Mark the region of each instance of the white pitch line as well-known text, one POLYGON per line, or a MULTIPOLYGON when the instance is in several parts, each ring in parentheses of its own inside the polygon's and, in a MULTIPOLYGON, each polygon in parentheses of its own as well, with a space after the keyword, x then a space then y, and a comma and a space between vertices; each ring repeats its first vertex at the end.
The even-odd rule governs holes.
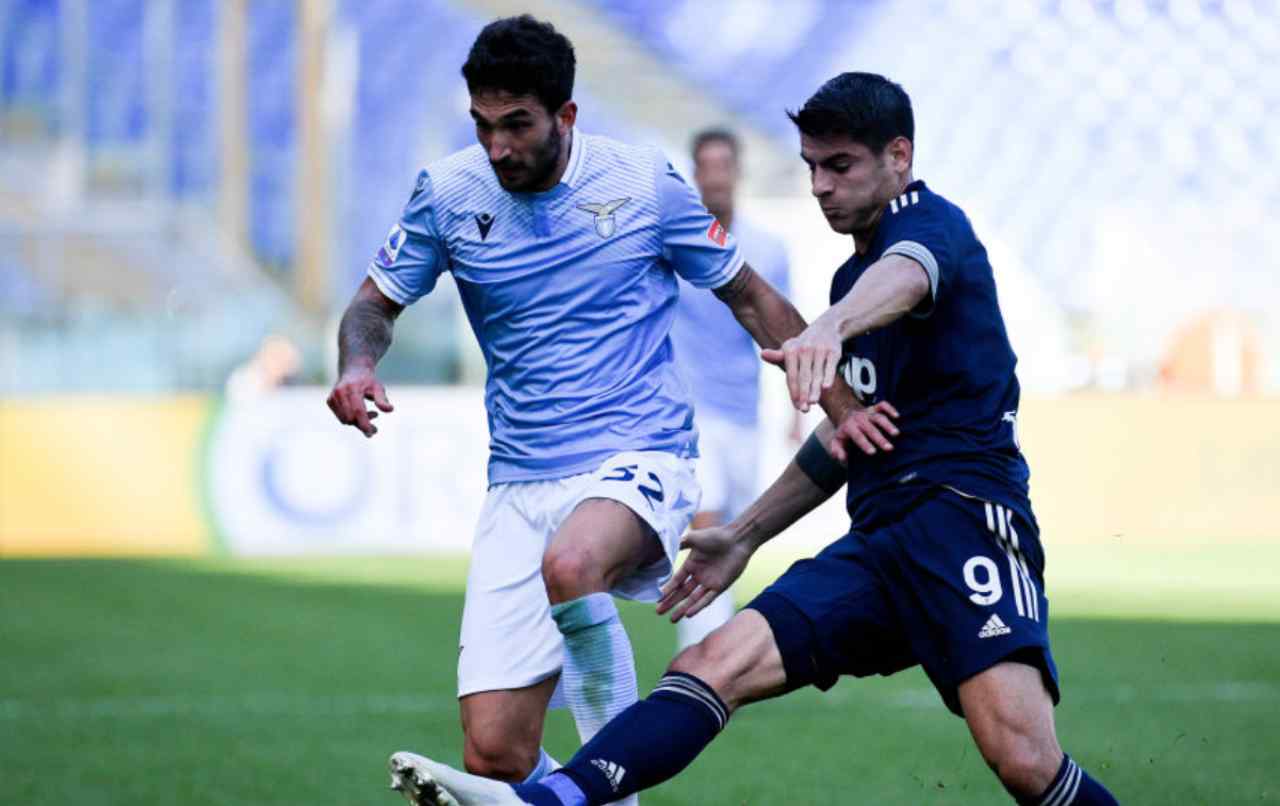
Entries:
POLYGON ((126 719, 149 719, 179 716, 212 717, 245 716, 318 716, 335 717, 409 713, 453 713, 457 707, 456 699, 450 697, 419 695, 344 695, 322 696, 300 695, 284 692, 259 692, 233 695, 171 695, 136 697, 29 699, 0 699, 0 721, 63 719, 72 720, 121 718, 126 719))

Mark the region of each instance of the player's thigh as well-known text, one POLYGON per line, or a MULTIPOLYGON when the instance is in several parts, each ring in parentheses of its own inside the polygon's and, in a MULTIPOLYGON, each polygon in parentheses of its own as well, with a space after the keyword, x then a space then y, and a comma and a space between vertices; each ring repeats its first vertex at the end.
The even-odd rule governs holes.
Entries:
POLYGON ((671 573, 682 536, 697 509, 700 493, 691 460, 662 452, 624 452, 610 458, 576 490, 576 503, 563 519, 553 536, 544 570, 552 570, 554 577, 587 577, 618 596, 646 601, 659 599, 659 586, 671 573), (556 566, 568 566, 555 574, 556 566))
POLYGON ((757 612, 767 621, 782 659, 787 690, 813 685, 823 691, 832 687, 841 675, 863 676, 892 674, 917 663, 888 591, 872 565, 867 537, 854 533, 838 539, 813 558, 797 561, 777 580, 747 605, 747 610, 757 612))
POLYGON ((474 537, 459 641, 458 696, 463 697, 480 692, 524 689, 555 675, 561 668, 563 657, 562 639, 550 613, 550 605, 541 569, 550 529, 549 518, 537 517, 538 509, 555 503, 556 497, 569 497, 562 485, 551 482, 495 485, 488 493, 474 537))
POLYGON ((683 651, 670 666, 670 670, 693 675, 712 687, 732 711, 744 704, 780 695, 786 691, 787 678, 782 655, 769 623, 761 613, 748 609, 737 613, 729 622, 715 630, 703 640, 683 651))
POLYGON ((547 550, 547 563, 554 566, 559 558, 575 567, 569 572, 584 576, 600 576, 607 589, 619 577, 661 556, 661 549, 651 528, 628 507, 618 501, 601 498, 590 498, 579 503, 556 531, 547 550))
POLYGON ((1048 603, 1039 566, 1040 550, 1033 522, 1003 506, 941 490, 889 527, 872 535, 873 553, 915 654, 951 711, 964 715, 958 694, 959 685, 1007 660, 1026 665, 1037 674, 1054 702, 1058 699, 1057 673, 1048 642, 1048 603))

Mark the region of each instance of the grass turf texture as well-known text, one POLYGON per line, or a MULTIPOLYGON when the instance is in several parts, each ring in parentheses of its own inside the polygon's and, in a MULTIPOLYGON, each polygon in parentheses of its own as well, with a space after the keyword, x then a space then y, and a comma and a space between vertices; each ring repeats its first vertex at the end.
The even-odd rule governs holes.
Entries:
MULTIPOLYGON (((453 692, 464 561, 453 557, 367 560, 177 561, 11 560, 0 563, 0 804, 395 804, 385 787, 384 759, 394 749, 412 749, 457 763, 461 737, 453 692)), ((1118 547, 1062 551, 1058 585, 1050 568, 1051 628, 1066 693, 1057 715, 1063 745, 1129 804, 1280 803, 1280 605, 1273 574, 1280 547, 1232 547, 1228 550, 1193 548, 1165 551, 1118 547)), ((681 777, 644 796, 647 804, 1009 803, 973 748, 963 723, 947 713, 921 673, 915 670, 889 679, 845 680, 827 695, 807 690, 736 714, 727 732, 681 777)), ((623 608, 637 650, 642 692, 655 681, 672 653, 673 630, 642 605, 623 608)), ((546 745, 563 761, 577 742, 567 713, 551 716, 546 745)), ((755 571, 738 594, 746 597, 778 571, 776 558, 755 571)))

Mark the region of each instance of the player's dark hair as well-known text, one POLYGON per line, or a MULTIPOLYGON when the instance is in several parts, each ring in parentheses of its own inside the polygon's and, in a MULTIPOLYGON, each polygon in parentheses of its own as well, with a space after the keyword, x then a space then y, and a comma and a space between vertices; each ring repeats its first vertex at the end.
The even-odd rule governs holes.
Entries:
POLYGON ((728 146, 735 160, 739 158, 741 150, 740 140, 734 132, 726 128, 720 127, 712 127, 700 131, 692 138, 690 154, 696 163, 700 150, 705 146, 712 143, 722 143, 728 146))
POLYGON ((483 91, 503 91, 516 95, 533 95, 553 114, 571 98, 574 84, 576 61, 572 43, 549 23, 540 21, 527 14, 498 19, 484 27, 475 40, 461 71, 471 94, 483 91))
POLYGON ((827 81, 809 98, 798 112, 786 112, 802 134, 812 137, 845 136, 879 154, 894 138, 901 137, 913 142, 914 122, 910 99, 901 86, 880 75, 862 72, 845 72, 827 81))

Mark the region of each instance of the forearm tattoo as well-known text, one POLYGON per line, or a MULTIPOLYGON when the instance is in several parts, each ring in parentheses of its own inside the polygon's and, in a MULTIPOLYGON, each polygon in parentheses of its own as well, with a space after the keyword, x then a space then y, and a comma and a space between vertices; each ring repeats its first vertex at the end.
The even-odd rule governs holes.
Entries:
POLYGON ((342 319, 339 330, 339 374, 344 371, 352 360, 366 357, 376 363, 385 354, 391 343, 394 319, 393 314, 373 300, 355 300, 348 308, 342 319))
POLYGON ((726 284, 714 289, 716 296, 728 304, 742 294, 748 286, 755 273, 751 267, 744 263, 740 271, 726 284))

